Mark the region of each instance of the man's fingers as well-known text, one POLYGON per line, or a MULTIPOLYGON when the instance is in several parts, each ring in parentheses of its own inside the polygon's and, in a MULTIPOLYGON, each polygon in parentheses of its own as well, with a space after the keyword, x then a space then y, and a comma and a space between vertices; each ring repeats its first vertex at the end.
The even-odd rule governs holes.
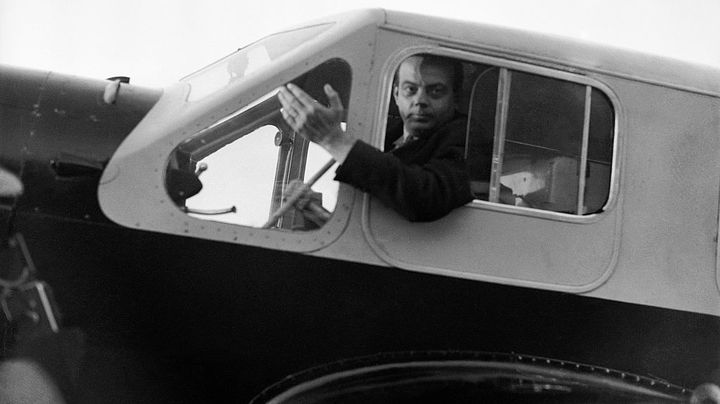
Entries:
MULTIPOLYGON (((291 83, 290 83, 285 87, 281 88, 280 95, 282 96, 281 101, 285 100, 286 103, 296 109, 298 112, 303 109, 310 110, 317 108, 320 104, 299 87, 291 83)), ((324 91, 328 98, 330 109, 338 111, 345 110, 339 95, 329 84, 324 84, 324 91)))
POLYGON ((328 98, 330 108, 337 111, 342 111, 344 108, 341 99, 339 95, 329 84, 324 84, 324 91, 328 98))
POLYGON ((312 109, 318 105, 316 100, 309 96, 307 93, 297 86, 291 83, 287 84, 287 89, 292 93, 299 104, 303 107, 308 109, 312 109))
POLYGON ((293 125, 295 119, 285 108, 281 108, 281 113, 283 117, 288 124, 293 125))
POLYGON ((278 94, 278 98, 282 105, 285 110, 292 115, 296 115, 298 111, 298 107, 301 106, 294 95, 284 87, 281 87, 278 94))
POLYGON ((329 100, 330 108, 319 103, 299 87, 291 83, 279 88, 278 98, 282 106, 281 111, 282 116, 291 128, 312 142, 320 142, 328 137, 339 125, 339 119, 344 110, 339 94, 329 85, 324 85, 324 90, 329 100))
POLYGON ((285 120, 294 130, 299 131, 303 129, 302 127, 306 124, 306 116, 302 106, 297 100, 296 98, 288 89, 281 87, 278 94, 278 98, 282 106, 281 111, 282 116, 285 120))
POLYGON ((299 87, 292 83, 287 84, 287 88, 293 96, 293 97, 301 107, 311 107, 315 104, 315 100, 299 87))

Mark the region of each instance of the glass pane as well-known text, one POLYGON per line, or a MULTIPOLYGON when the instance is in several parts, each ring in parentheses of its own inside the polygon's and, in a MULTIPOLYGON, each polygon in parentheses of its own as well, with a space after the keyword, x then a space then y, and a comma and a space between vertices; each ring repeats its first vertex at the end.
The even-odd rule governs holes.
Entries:
POLYGON ((501 182, 519 198, 517 204, 542 209, 571 213, 577 211, 578 169, 580 165, 584 117, 585 93, 585 85, 526 73, 513 71, 511 77, 511 88, 507 121, 506 143, 502 169, 501 182))
MULTIPOLYGON (((332 168, 315 183, 312 188, 322 196, 322 206, 329 211, 333 210, 336 204, 337 195, 339 186, 338 182, 333 180, 334 173, 337 165, 332 168)), ((323 148, 313 143, 309 144, 308 154, 304 176, 305 180, 309 179, 325 165, 332 157, 323 148)))
POLYGON ((489 200, 489 185, 491 177, 492 158, 496 116, 497 110, 498 84, 500 68, 485 66, 477 76, 471 80, 470 99, 468 109, 469 131, 466 152, 466 159, 470 175, 471 189, 476 199, 489 200))
POLYGON ((204 187, 201 192, 187 200, 186 207, 191 211, 208 211, 225 208, 235 207, 236 212, 211 216, 189 213, 193 216, 226 222, 254 226, 263 225, 269 213, 277 163, 278 149, 273 141, 279 128, 269 125, 259 128, 225 146, 201 160, 198 164, 207 164, 208 169, 199 176, 204 187))
POLYGON ((271 61, 301 45, 329 28, 331 24, 318 25, 275 34, 243 48, 213 64, 181 80, 190 84, 192 90, 187 101, 195 101, 203 98, 215 92, 233 82, 248 76, 271 61))
POLYGON ((504 127, 505 140, 499 160, 501 164, 499 198, 502 203, 575 214, 587 214, 599 212, 608 200, 613 159, 614 114, 610 100, 599 90, 592 88, 590 95, 590 115, 585 117, 587 85, 512 70, 500 81, 502 68, 490 67, 481 73, 474 82, 470 99, 467 159, 471 174, 471 183, 476 199, 488 200, 488 182, 491 177, 491 151, 504 127), (583 155, 583 131, 586 118, 589 119, 589 130, 583 206, 578 213, 578 193, 583 155), (509 82, 509 95, 506 99, 498 89, 509 82), (495 128, 498 122, 506 123, 495 128), (507 116, 502 113, 506 108, 507 116))
POLYGON ((593 213, 601 210, 607 201, 609 196, 613 155, 614 135, 614 114, 611 103, 607 96, 597 89, 592 89, 591 106, 590 129, 588 157, 588 171, 586 177, 585 200, 585 213, 593 213))

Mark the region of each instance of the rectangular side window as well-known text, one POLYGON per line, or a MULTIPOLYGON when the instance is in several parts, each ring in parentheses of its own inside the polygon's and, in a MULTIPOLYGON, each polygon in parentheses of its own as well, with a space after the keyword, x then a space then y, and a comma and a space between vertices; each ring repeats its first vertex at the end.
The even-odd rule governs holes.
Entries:
POLYGON ((609 198, 613 148, 613 111, 609 100, 601 91, 588 85, 504 68, 493 67, 480 74, 474 82, 469 107, 469 124, 467 156, 476 199, 577 215, 585 215, 600 212, 609 198))

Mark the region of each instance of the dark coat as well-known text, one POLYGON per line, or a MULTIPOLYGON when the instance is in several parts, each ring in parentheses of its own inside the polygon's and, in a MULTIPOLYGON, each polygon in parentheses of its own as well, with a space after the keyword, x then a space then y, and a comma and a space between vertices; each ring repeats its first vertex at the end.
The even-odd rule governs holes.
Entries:
MULTIPOLYGON (((452 210, 473 200, 469 184, 469 178, 464 158, 464 149, 467 120, 463 117, 457 117, 425 137, 411 141, 389 152, 384 153, 361 141, 356 142, 342 165, 337 168, 335 179, 349 184, 375 197, 385 204, 412 221, 431 221, 441 218, 452 210)), ((388 144, 402 135, 402 126, 398 130, 388 131, 388 144)))

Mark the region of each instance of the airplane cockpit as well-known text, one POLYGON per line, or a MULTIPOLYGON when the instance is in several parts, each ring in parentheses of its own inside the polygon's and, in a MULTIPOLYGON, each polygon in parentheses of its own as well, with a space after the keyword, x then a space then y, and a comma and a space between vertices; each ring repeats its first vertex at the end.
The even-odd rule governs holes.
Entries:
MULTIPOLYGON (((468 117, 465 152, 473 192, 477 200, 582 216, 599 212, 609 199, 613 147, 613 110, 609 99, 600 90, 589 85, 483 63, 460 60, 463 65, 463 88, 458 100, 459 113, 468 117)), ((304 181, 312 176, 330 157, 325 151, 292 132, 280 115, 280 106, 274 89, 243 108, 224 117, 177 146, 168 166, 166 179, 168 192, 181 209, 190 215, 203 219, 259 227, 268 220, 268 216, 281 209, 289 184, 294 180, 304 181)), ((332 59, 291 80, 326 106, 323 84, 329 84, 342 95, 344 105, 351 109, 357 106, 348 104, 352 74, 350 66, 341 59, 332 59)), ((243 76, 252 55, 258 55, 256 48, 234 55, 188 78, 189 83, 204 82, 224 66, 231 81, 243 76)), ((339 187, 328 172, 315 185, 315 196, 327 212, 333 212, 339 187)), ((299 230, 316 229, 318 225, 306 225, 304 216, 295 209, 289 209, 269 225, 275 228, 299 230)), ((393 120, 394 101, 390 100, 387 121, 393 120)))
POLYGON ((156 105, 123 143, 107 167, 98 194, 103 212, 115 222, 136 228, 299 252, 317 252, 346 259, 348 249, 358 255, 354 259, 427 272, 441 271, 475 279, 502 279, 513 284, 538 283, 555 290, 591 290, 607 276, 615 249, 618 211, 611 209, 616 201, 617 176, 616 103, 609 88, 600 80, 562 68, 505 57, 441 38, 400 32, 377 24, 385 13, 373 10, 326 19, 264 38, 192 74, 166 90, 156 105), (456 101, 459 114, 466 115, 465 157, 474 199, 441 219, 419 225, 408 221, 377 200, 351 186, 334 180, 335 165, 325 150, 294 133, 283 120, 276 91, 292 81, 320 103, 328 105, 322 87, 328 83, 342 96, 345 132, 383 151, 389 121, 393 119, 393 79, 404 59, 419 54, 432 54, 461 62, 463 87, 456 101), (586 269, 582 271, 557 271, 551 259, 541 270, 536 265, 538 253, 516 234, 546 234, 549 228, 557 235, 548 247, 560 251, 553 257, 586 269), (287 192, 297 182, 310 183, 318 220, 293 208, 287 192), (466 241, 473 240, 480 245, 503 245, 491 253, 505 257, 504 250, 513 250, 512 263, 488 259, 488 252, 466 241), (365 234, 368 249, 356 249, 348 234, 365 234), (495 219, 503 231, 490 234, 476 231, 495 219), (410 244, 392 236, 398 233, 418 234, 410 244), (431 246, 447 253, 433 254, 431 246))
MULTIPOLYGON (((640 99, 617 75, 634 77, 627 66, 616 63, 617 52, 509 30, 445 21, 435 29, 407 14, 370 10, 326 18, 255 42, 166 88, 157 103, 122 143, 104 170, 97 195, 104 214, 114 222, 131 228, 366 263, 447 276, 574 293, 589 293, 624 301, 646 302, 664 294, 641 296, 632 288, 603 289, 615 272, 623 234, 620 183, 625 132, 640 121, 622 120, 625 107, 617 91, 629 91, 624 100, 640 99), (336 165, 325 150, 294 133, 283 120, 276 91, 282 86, 293 82, 327 106, 322 87, 328 83, 342 95, 345 132, 382 151, 394 113, 393 78, 402 61, 417 54, 431 54, 462 62, 463 87, 457 101, 458 112, 466 116, 465 157, 474 199, 432 222, 411 222, 371 196, 333 178, 336 165), (312 199, 322 213, 320 222, 307 219, 285 198, 296 182, 311 183, 312 199)), ((669 305, 690 310, 687 299, 677 298, 669 305)), ((644 285, 640 272, 627 275, 644 285)), ((626 54, 631 66, 645 66, 626 54)), ((646 72, 651 82, 660 72, 646 72)))

